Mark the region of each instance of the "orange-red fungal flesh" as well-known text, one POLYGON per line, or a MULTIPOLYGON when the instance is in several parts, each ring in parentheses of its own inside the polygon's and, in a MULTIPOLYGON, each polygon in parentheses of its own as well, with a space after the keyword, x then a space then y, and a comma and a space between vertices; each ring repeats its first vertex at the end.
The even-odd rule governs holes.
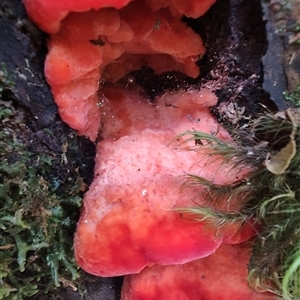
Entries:
POLYGON ((97 136, 101 120, 98 105, 97 94, 100 80, 114 82, 131 71, 138 69, 142 66, 149 66, 159 73, 167 71, 180 71, 194 78, 199 75, 199 68, 195 62, 205 54, 205 48, 199 35, 181 21, 182 14, 194 17, 204 14, 216 0, 190 1, 184 5, 177 1, 154 0, 150 1, 142 0, 133 1, 125 0, 54 1, 38 0, 23 0, 28 13, 40 28, 51 34, 49 41, 49 51, 45 64, 45 73, 47 81, 50 85, 62 119, 71 127, 77 130, 80 135, 85 135, 94 141, 97 136))
POLYGON ((149 300, 166 299, 189 300, 211 300, 215 299, 220 300, 275 300, 279 298, 275 295, 270 293, 259 293, 249 287, 247 278, 248 274, 247 265, 249 262, 251 250, 251 244, 247 243, 237 245, 221 245, 215 253, 204 259, 199 259, 182 265, 164 266, 156 265, 145 269, 139 274, 126 276, 123 286, 121 300, 149 300))
MULTIPOLYGON (((215 252, 222 242, 237 243, 244 241, 255 234, 252 227, 244 229, 234 224, 222 230, 204 222, 192 222, 178 213, 172 212, 173 207, 194 206, 193 200, 202 205, 207 202, 203 198, 201 187, 192 187, 181 190, 183 172, 192 172, 218 183, 228 183, 241 175, 229 171, 230 167, 223 164, 222 158, 212 157, 192 151, 184 151, 169 143, 176 134, 193 129, 215 134, 222 139, 230 139, 228 133, 214 120, 209 111, 209 106, 216 104, 217 98, 207 90, 199 91, 181 92, 163 95, 152 104, 137 92, 115 88, 103 90, 103 103, 101 108, 103 124, 101 129, 104 140, 98 143, 94 181, 85 196, 83 209, 75 237, 75 255, 80 266, 90 273, 102 276, 115 276, 140 272, 144 267, 159 264, 163 265, 183 263, 207 256, 215 252)), ((232 209, 239 207, 233 203, 232 209)))

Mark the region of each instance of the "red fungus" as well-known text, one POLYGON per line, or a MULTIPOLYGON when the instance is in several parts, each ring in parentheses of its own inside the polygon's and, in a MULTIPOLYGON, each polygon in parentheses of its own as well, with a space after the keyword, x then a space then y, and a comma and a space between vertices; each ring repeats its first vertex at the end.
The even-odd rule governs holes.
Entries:
POLYGON ((247 275, 247 265, 250 259, 251 247, 248 243, 237 245, 221 245, 214 254, 204 259, 200 259, 183 265, 163 266, 156 265, 145 269, 139 274, 135 275, 126 276, 122 291, 122 300, 148 300, 167 299, 190 300, 210 300, 214 299, 223 300, 272 300, 279 299, 274 294, 268 293, 258 293, 248 286, 247 275))
POLYGON ((85 12, 91 10, 91 9, 98 10, 105 7, 113 7, 119 9, 123 7, 133 0, 70 0, 59 1, 39 0, 23 0, 24 5, 25 3, 26 10, 30 18, 44 31, 48 33, 53 34, 58 32, 60 28, 60 22, 71 12, 85 12))
MULTIPOLYGON (((250 223, 241 228, 237 223, 222 230, 204 222, 192 223, 171 210, 176 207, 193 205, 192 199, 196 197, 200 205, 204 203, 197 189, 191 188, 180 193, 181 180, 179 175, 185 171, 194 172, 220 183, 231 182, 237 174, 228 173, 228 168, 222 164, 222 159, 199 158, 198 153, 177 151, 167 145, 174 135, 192 129, 216 133, 221 139, 230 139, 228 133, 211 117, 208 106, 216 104, 216 98, 208 91, 181 93, 173 95, 164 95, 151 104, 137 92, 115 88, 98 90, 100 81, 116 82, 129 72, 145 65, 152 67, 158 73, 171 70, 177 70, 195 78, 200 74, 196 62, 205 52, 201 38, 180 20, 182 15, 197 17, 205 13, 215 0, 192 0, 188 1, 174 0, 76 0, 55 1, 41 0, 23 0, 29 15, 43 30, 51 34, 45 68, 46 78, 50 85, 62 119, 81 134, 95 141, 99 129, 104 140, 98 144, 94 182, 85 196, 84 206, 75 237, 75 255, 80 266, 90 273, 105 276, 121 275, 140 272, 143 268, 157 264, 180 264, 213 254, 221 243, 236 244, 248 239, 256 233, 250 223)), ((158 268, 161 276, 165 279, 162 267, 155 266, 138 276, 127 279, 123 294, 124 298, 143 287, 139 279, 158 268)), ((236 255, 239 251, 230 251, 230 246, 222 246, 221 255, 212 255, 207 261, 213 263, 214 259, 226 255, 236 255)), ((193 283, 184 278, 182 282, 193 293, 199 294, 193 283)), ((155 299, 170 299, 161 292, 155 299)), ((212 269, 207 276, 214 276, 212 269)), ((131 299, 152 299, 148 297, 131 299)), ((206 260, 200 262, 201 267, 206 260)), ((185 266, 190 271, 190 265, 185 266)))
POLYGON ((181 92, 171 95, 166 94, 155 101, 155 105, 150 105, 146 98, 141 97, 137 92, 124 91, 115 87, 113 90, 102 90, 107 100, 102 107, 104 125, 102 129, 103 141, 98 144, 94 181, 84 199, 84 208, 79 222, 75 239, 75 252, 76 258, 81 267, 90 273, 102 276, 114 276, 139 272, 145 267, 155 263, 164 265, 182 263, 207 256, 214 252, 224 240, 228 243, 242 242, 255 234, 252 227, 243 230, 234 224, 222 232, 216 227, 203 223, 191 222, 172 210, 178 206, 194 206, 192 199, 197 199, 198 204, 204 204, 200 188, 187 188, 180 194, 181 183, 180 176, 184 172, 196 172, 202 176, 220 183, 225 183, 235 179, 238 174, 228 173, 228 168, 222 165, 223 160, 209 157, 199 159, 199 154, 195 152, 176 151, 173 146, 166 146, 178 132, 195 129, 206 132, 217 131, 220 138, 229 139, 229 135, 209 114, 209 105, 214 105, 218 99, 207 90, 185 93, 181 92))
MULTIPOLYGON (((54 34, 50 36, 49 45, 49 51, 45 64, 45 72, 46 78, 51 87, 62 118, 67 124, 78 131, 80 135, 86 135, 92 140, 96 139, 100 122, 100 114, 97 98, 98 83, 101 78, 114 81, 124 75, 124 72, 135 70, 126 68, 114 68, 115 62, 120 66, 121 57, 124 53, 128 55, 140 55, 141 60, 136 60, 132 67, 140 68, 144 63, 159 72, 174 70, 181 71, 192 77, 196 77, 200 74, 196 62, 205 52, 200 36, 182 22, 178 16, 174 16, 169 9, 172 4, 161 4, 164 8, 154 11, 152 6, 146 1, 134 1, 119 11, 114 8, 103 8, 109 6, 120 8, 127 4, 128 0, 110 1, 64 1, 60 4, 39 0, 23 0, 30 17, 43 29, 54 34), (83 12, 81 13, 69 13, 67 12, 83 12), (145 60, 145 55, 149 56, 145 60), (38 11, 35 9, 40 6, 38 11)), ((182 10, 190 10, 187 5, 182 10)), ((204 9, 208 9, 206 0, 204 9)), ((199 15, 204 12, 199 10, 199 15)), ((215 0, 211 0, 212 5, 215 0)))
MULTIPOLYGON (((44 31, 51 34, 58 33, 60 26, 60 22, 71 12, 83 12, 91 10, 91 9, 98 10, 105 7, 112 7, 119 9, 125 6, 133 0, 73 0, 56 1, 42 0, 23 0, 28 14, 31 19, 44 31)), ((192 0, 188 1, 174 0, 145 0, 150 8, 155 12, 161 8, 170 7, 171 11, 179 13, 186 16, 196 18, 204 14, 216 0, 192 0)))
POLYGON ((203 15, 203 14, 207 12, 207 11, 216 0, 212 1, 210 0, 192 1, 172 0, 172 3, 177 10, 183 15, 187 16, 188 17, 196 18, 203 15))

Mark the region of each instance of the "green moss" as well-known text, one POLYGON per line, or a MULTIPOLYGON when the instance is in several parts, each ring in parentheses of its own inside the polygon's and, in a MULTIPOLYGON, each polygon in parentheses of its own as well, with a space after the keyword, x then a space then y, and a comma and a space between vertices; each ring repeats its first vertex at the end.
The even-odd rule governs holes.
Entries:
POLYGON ((286 100, 291 102, 291 103, 297 107, 300 107, 300 85, 298 86, 297 86, 295 90, 292 92, 284 92, 284 96, 286 100))
POLYGON ((16 110, 10 102, 0 101, 0 207, 0 299, 19 299, 30 298, 39 293, 45 293, 54 288, 60 286, 62 281, 72 280, 75 284, 78 277, 78 268, 74 260, 72 245, 78 211, 81 204, 81 199, 77 193, 76 182, 65 183, 63 192, 58 187, 57 180, 51 179, 53 171, 53 166, 61 164, 61 157, 29 150, 27 133, 22 112, 16 110))

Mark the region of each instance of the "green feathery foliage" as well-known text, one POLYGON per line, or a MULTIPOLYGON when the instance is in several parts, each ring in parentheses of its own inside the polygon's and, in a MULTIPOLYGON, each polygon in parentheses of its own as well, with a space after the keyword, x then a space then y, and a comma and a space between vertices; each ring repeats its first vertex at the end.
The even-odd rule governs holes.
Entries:
POLYGON ((200 151, 209 149, 211 155, 223 156, 225 162, 237 171, 248 169, 247 175, 229 185, 218 185, 194 174, 188 174, 184 186, 195 185, 205 186, 204 196, 212 208, 220 200, 226 199, 228 206, 233 198, 240 199, 241 211, 222 212, 215 209, 199 206, 184 208, 177 208, 176 211, 190 215, 197 221, 209 220, 220 227, 235 222, 244 223, 251 219, 260 224, 261 229, 254 242, 252 257, 249 266, 249 283, 257 289, 268 290, 280 295, 286 300, 295 299, 300 299, 300 109, 290 109, 276 114, 268 113, 259 116, 241 128, 236 128, 231 132, 235 142, 225 142, 212 135, 195 131, 189 131, 177 137, 182 145, 190 145, 194 140, 194 146, 186 146, 187 150, 200 151))
POLYGON ((38 293, 44 293, 69 280, 75 280, 78 276, 78 268, 74 260, 72 245, 78 211, 81 204, 81 199, 72 189, 74 183, 63 193, 56 193, 58 188, 54 180, 44 179, 53 173, 52 165, 61 163, 59 157, 55 157, 29 150, 26 138, 26 128, 21 110, 17 111, 10 102, 0 100, 0 218, 0 299, 31 299, 38 293))

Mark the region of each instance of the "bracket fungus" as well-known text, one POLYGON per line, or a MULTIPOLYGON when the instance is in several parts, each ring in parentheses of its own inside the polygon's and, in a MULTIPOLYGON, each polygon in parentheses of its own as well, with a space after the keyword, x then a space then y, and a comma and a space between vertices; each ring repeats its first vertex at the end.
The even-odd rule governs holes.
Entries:
POLYGON ((122 296, 122 300, 145 300, 168 299, 197 300, 195 299, 208 300, 216 299, 221 300, 273 300, 276 298, 270 293, 259 293, 254 290, 249 289, 247 278, 248 274, 247 269, 247 264, 250 258, 251 246, 248 242, 237 245, 221 245, 216 252, 205 259, 200 259, 181 265, 173 265, 168 267, 157 265, 146 268, 140 273, 135 275, 126 276, 123 287, 122 296))
MULTIPOLYGON (((102 140, 97 145, 96 164, 93 183, 84 198, 83 208, 75 236, 75 254, 78 264, 87 272, 101 276, 115 276, 138 273, 146 267, 158 272, 156 276, 164 276, 166 266, 177 264, 169 269, 173 277, 185 270, 184 263, 194 261, 201 266, 207 264, 198 259, 209 256, 217 250, 223 259, 228 254, 231 259, 242 249, 224 245, 218 250, 222 243, 237 244, 245 241, 256 234, 255 228, 247 223, 242 226, 233 222, 224 231, 206 221, 192 222, 173 210, 177 207, 193 206, 195 198, 200 205, 206 203, 198 187, 190 186, 181 191, 181 174, 192 172, 220 184, 229 183, 244 175, 231 171, 231 166, 224 164, 222 157, 212 157, 192 151, 187 151, 168 145, 174 136, 186 131, 197 130, 208 133, 214 133, 219 139, 232 140, 227 132, 210 114, 209 107, 217 103, 216 95, 207 90, 191 90, 187 92, 165 93, 151 102, 142 94, 115 83, 125 75, 146 65, 158 73, 176 70, 194 78, 201 74, 197 62, 206 52, 201 37, 180 20, 183 15, 195 18, 201 16, 214 4, 215 0, 136 0, 103 0, 75 1, 23 0, 29 16, 41 29, 50 34, 48 46, 49 50, 45 64, 46 79, 50 85, 62 119, 79 133, 95 141, 99 135, 102 140), (103 88, 99 82, 105 83, 103 88)), ((196 280, 183 283, 192 286, 191 292, 199 288, 199 292, 179 299, 214 299, 200 297, 202 285, 196 280)), ((140 287, 139 279, 127 279, 123 299, 159 299, 128 296, 136 281, 140 287)), ((244 281, 245 299, 256 299, 244 281)), ((220 207, 225 210, 239 209, 239 205, 233 201, 232 207, 220 207)), ((196 278, 200 268, 193 268, 196 278)), ((208 285, 204 288, 210 290, 211 295, 213 287, 208 285)), ((224 274, 232 271, 226 267, 224 274)), ((232 280, 242 280, 231 275, 232 280)), ((172 285, 173 292, 180 291, 172 285)), ((214 261, 214 254, 208 260, 214 261)), ((157 281, 148 283, 156 285, 157 281)), ((151 271, 145 269, 144 274, 151 271)), ((165 289, 170 289, 166 284, 165 289)))
POLYGON ((218 132, 217 136, 224 139, 229 139, 229 135, 210 115, 208 106, 216 103, 216 97, 210 92, 206 90, 187 93, 179 92, 175 94, 162 96, 157 101, 157 106, 151 105, 137 93, 115 89, 104 92, 110 100, 105 106, 105 124, 103 128, 104 140, 98 144, 94 181, 85 196, 83 209, 75 238, 75 252, 77 261, 88 272, 102 276, 115 276, 138 272, 145 267, 155 263, 164 265, 182 263, 206 256, 214 252, 224 240, 228 243, 236 243, 246 240, 256 233, 252 230, 245 229, 241 235, 241 227, 233 225, 225 232, 219 231, 214 227, 204 222, 200 223, 190 222, 171 209, 177 206, 191 206, 196 196, 198 203, 204 204, 198 188, 187 188, 180 193, 181 184, 180 175, 184 172, 194 172, 221 184, 233 181, 238 175, 222 165, 222 158, 200 158, 197 152, 175 150, 172 146, 166 146, 177 133, 192 128, 208 132, 218 132))
POLYGON ((78 130, 79 134, 87 136, 94 141, 98 133, 100 121, 100 111, 98 105, 97 93, 100 80, 113 81, 124 76, 128 72, 139 68, 146 63, 155 70, 159 72, 174 70, 181 71, 192 77, 198 77, 199 71, 196 61, 204 55, 205 51, 202 40, 194 31, 181 21, 181 14, 201 16, 216 0, 204 1, 204 7, 191 0, 191 5, 182 5, 177 1, 143 1, 134 1, 125 6, 128 1, 67 1, 58 4, 43 0, 24 0, 25 6, 30 17, 45 31, 52 34, 49 40, 48 47, 49 51, 45 63, 45 73, 47 81, 50 85, 62 119, 71 127, 78 130))

